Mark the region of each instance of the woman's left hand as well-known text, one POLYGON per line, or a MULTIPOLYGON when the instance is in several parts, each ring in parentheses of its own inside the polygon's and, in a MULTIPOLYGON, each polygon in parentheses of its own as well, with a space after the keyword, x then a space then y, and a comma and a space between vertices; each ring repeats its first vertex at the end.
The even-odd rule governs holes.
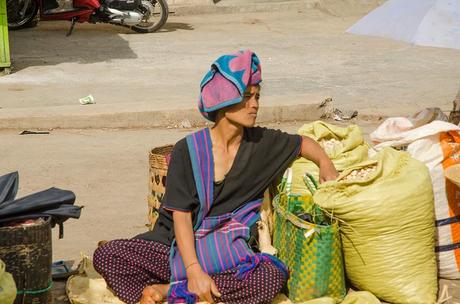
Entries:
POLYGON ((339 175, 334 165, 331 160, 328 158, 326 159, 320 163, 320 175, 319 173, 320 183, 321 183, 333 180, 335 180, 338 176, 339 175))

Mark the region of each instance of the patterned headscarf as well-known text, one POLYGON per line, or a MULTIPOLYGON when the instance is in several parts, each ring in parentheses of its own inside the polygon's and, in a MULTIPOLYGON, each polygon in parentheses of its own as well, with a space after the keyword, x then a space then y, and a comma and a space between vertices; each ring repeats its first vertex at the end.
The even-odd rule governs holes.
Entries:
POLYGON ((217 111, 225 107, 239 103, 243 100, 244 94, 248 85, 257 85, 262 81, 261 76, 261 67, 259 59, 256 54, 249 50, 245 50, 232 54, 220 56, 212 65, 210 70, 205 76, 202 81, 200 86, 201 90, 199 102, 199 110, 204 117, 209 120, 215 122, 217 111))

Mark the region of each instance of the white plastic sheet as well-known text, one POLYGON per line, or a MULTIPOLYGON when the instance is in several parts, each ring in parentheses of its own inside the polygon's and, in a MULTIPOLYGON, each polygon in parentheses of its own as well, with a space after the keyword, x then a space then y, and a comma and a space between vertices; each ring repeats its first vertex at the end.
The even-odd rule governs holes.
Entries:
POLYGON ((418 45, 451 48, 460 49, 460 0, 389 0, 379 7, 364 17, 346 31, 356 34, 383 37, 408 42, 418 45))

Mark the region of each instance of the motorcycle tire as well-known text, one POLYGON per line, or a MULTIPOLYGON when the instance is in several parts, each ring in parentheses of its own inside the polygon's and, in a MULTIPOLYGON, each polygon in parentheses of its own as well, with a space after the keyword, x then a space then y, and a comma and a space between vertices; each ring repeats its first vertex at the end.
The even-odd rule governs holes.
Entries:
MULTIPOLYGON (((9 30, 17 30, 25 28, 35 27, 38 23, 39 20, 38 15, 38 9, 39 9, 36 1, 30 1, 30 6, 27 10, 26 14, 23 19, 17 20, 11 20, 13 21, 8 20, 8 26, 9 30)), ((7 4, 7 8, 8 14, 13 15, 8 10, 8 6, 15 2, 13 1, 8 1, 7 4)))
POLYGON ((166 0, 144 0, 141 2, 147 1, 154 5, 159 7, 161 16, 159 20, 151 25, 149 26, 135 25, 130 28, 139 33, 151 33, 156 31, 163 27, 166 22, 168 18, 169 13, 169 9, 166 0))

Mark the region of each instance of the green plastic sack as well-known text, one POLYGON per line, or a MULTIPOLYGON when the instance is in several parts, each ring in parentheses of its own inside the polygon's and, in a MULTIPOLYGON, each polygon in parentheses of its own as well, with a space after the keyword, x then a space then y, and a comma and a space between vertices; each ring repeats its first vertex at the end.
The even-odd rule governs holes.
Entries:
MULTIPOLYGON (((298 130, 298 134, 309 137, 317 141, 322 145, 322 140, 328 140, 335 139, 340 143, 331 149, 324 149, 333 162, 338 171, 342 171, 352 165, 368 159, 368 147, 363 138, 360 128, 356 125, 350 125, 346 127, 341 127, 320 121, 317 121, 312 123, 306 124, 298 130)), ((319 178, 319 168, 312 162, 304 158, 298 158, 291 166, 294 176, 292 184, 292 192, 298 194, 310 194, 301 177, 307 172, 311 174, 318 180, 319 178)))
POLYGON ((16 285, 13 278, 11 274, 6 272, 5 269, 5 264, 1 259, 0 261, 0 303, 3 304, 12 304, 14 301, 16 297, 17 292, 16 285))
POLYGON ((391 148, 386 148, 367 161, 345 170, 336 181, 324 183, 314 195, 314 202, 326 209, 342 221, 341 228, 346 274, 353 286, 371 292, 384 301, 392 303, 428 304, 435 303, 437 291, 437 273, 435 251, 434 253, 435 237, 433 195, 430 176, 427 167, 404 152, 399 152, 391 148), (355 169, 368 168, 375 165, 375 171, 361 179, 347 180, 356 173, 355 169))

